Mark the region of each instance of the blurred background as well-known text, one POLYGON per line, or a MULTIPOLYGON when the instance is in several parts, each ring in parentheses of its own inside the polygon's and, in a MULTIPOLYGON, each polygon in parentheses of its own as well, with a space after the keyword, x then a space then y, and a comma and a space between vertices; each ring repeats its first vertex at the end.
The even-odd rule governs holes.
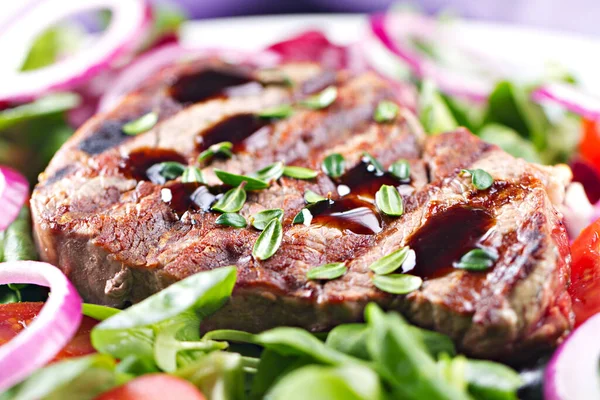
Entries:
MULTIPOLYGON (((444 12, 467 18, 529 25, 544 28, 562 30, 600 36, 600 1, 596 0, 408 0, 400 3, 408 4, 430 14, 444 12)), ((211 18, 232 16, 289 13, 372 12, 384 10, 395 2, 391 0, 228 0, 154 0, 158 3, 178 4, 191 18, 211 18)))

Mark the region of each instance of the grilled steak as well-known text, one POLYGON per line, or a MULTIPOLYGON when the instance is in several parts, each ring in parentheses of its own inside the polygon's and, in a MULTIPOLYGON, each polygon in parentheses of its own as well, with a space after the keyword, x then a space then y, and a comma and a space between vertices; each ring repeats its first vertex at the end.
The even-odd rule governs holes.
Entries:
POLYGON ((415 323, 450 335, 462 351, 473 356, 503 359, 518 357, 555 346, 572 326, 571 304, 567 292, 570 258, 567 236, 557 209, 571 175, 567 166, 541 167, 515 158, 464 130, 426 137, 394 87, 370 72, 360 75, 328 71, 309 63, 284 65, 277 70, 261 70, 245 66, 232 66, 214 59, 190 62, 164 69, 109 113, 93 118, 57 153, 35 190, 31 200, 36 239, 43 259, 60 267, 74 283, 86 301, 120 307, 134 303, 191 274, 233 264, 238 267, 238 282, 230 302, 203 324, 206 329, 231 328, 258 331, 278 325, 295 325, 318 331, 361 318, 363 308, 370 300, 400 311, 415 323), (246 219, 262 209, 283 208, 284 242, 274 256, 262 262, 252 258, 252 247, 261 232, 252 228, 235 229, 214 224, 218 214, 210 211, 210 204, 226 189, 212 171, 215 167, 237 174, 249 174, 276 161, 321 170, 323 159, 334 152, 345 155, 346 171, 338 180, 321 173, 311 181, 282 177, 265 190, 251 191, 241 213, 246 219), (392 295, 374 288, 369 264, 407 244, 416 254, 416 266, 409 272, 425 279, 421 288, 407 295, 392 295), (215 157, 201 165, 208 184, 181 183, 181 178, 166 180, 153 173, 152 165, 169 160, 196 166, 199 153, 224 140, 234 143, 232 158, 215 157), (294 102, 331 85, 338 87, 337 99, 325 109, 297 108, 292 116, 276 120, 256 117, 259 110, 294 102), (397 186, 404 200, 405 215, 395 218, 379 213, 374 204, 374 194, 384 184, 397 186), (498 256, 492 269, 476 272, 453 268, 454 263, 475 246, 490 249, 498 256), (400 158, 410 162, 410 180, 400 182, 389 174, 379 174, 362 157, 367 151, 386 168, 400 158), (348 273, 333 281, 308 281, 306 271, 324 263, 347 261, 348 273), (311 224, 292 224, 295 215, 305 206, 303 194, 308 189, 333 200, 311 207, 311 224), (122 133, 123 125, 151 111, 158 113, 158 123, 146 133, 132 136, 122 133), (373 121, 374 109, 381 100, 400 101, 402 110, 394 122, 380 123, 373 121), (488 190, 477 190, 461 169, 482 169, 493 175, 494 183, 488 190))

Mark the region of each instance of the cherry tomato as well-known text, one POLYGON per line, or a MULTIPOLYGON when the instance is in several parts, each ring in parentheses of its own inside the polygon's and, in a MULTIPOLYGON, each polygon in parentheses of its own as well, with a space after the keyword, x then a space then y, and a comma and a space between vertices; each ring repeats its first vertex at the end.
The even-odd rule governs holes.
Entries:
POLYGON ((137 400, 141 399, 148 400, 163 400, 167 399, 190 400, 205 400, 205 398, 199 390, 192 384, 182 379, 166 374, 157 373, 153 374, 144 375, 130 381, 99 396, 94 400, 137 400))
POLYGON ((600 312, 600 220, 597 220, 585 229, 580 234, 573 243, 571 248, 572 256, 571 283, 569 290, 573 303, 573 309, 575 313, 577 326, 596 313, 600 312))
POLYGON ((582 124, 583 136, 579 148, 579 152, 584 159, 589 162, 600 172, 600 121, 594 121, 583 119, 582 124))
MULTIPOLYGON (((26 328, 40 312, 43 306, 43 302, 24 302, 20 303, 0 304, 0 346, 13 338, 21 331, 26 328)), ((69 344, 59 352, 52 361, 57 361, 62 359, 94 353, 95 351, 90 341, 90 331, 98 322, 97 320, 84 316, 78 331, 69 344)))

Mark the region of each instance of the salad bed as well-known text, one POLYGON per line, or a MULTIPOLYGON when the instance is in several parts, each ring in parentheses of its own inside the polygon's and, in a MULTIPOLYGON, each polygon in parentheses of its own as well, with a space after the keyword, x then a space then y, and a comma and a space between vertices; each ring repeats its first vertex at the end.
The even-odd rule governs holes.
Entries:
MULTIPOLYGON (((202 319, 217 310, 230 296, 236 280, 235 267, 225 267, 192 276, 123 311, 83 303, 63 274, 49 265, 26 260, 36 260, 26 200, 28 193, 27 180, 12 168, 0 168, 0 198, 5 207, 0 214, 0 297, 7 314, 15 304, 46 300, 48 285, 52 294, 44 304, 30 305, 38 315, 6 330, 8 338, 0 349, 0 364, 7 373, 0 379, 1 399, 58 398, 135 398, 149 388, 157 388, 145 396, 165 397, 160 390, 166 386, 181 399, 305 398, 350 399, 419 398, 438 399, 508 399, 541 397, 541 375, 545 365, 519 373, 504 364, 469 359, 457 353, 449 337, 409 325, 398 313, 386 313, 371 303, 365 311, 365 323, 340 325, 327 334, 312 334, 299 328, 281 327, 257 335, 239 331, 214 331, 201 335, 202 319), (47 365, 60 351, 74 345, 73 336, 80 342, 73 356, 47 365), (87 318, 89 331, 77 333, 82 318, 87 318)), ((414 13, 398 12, 370 17, 370 27, 377 45, 386 48, 396 64, 395 79, 412 81, 418 93, 406 93, 426 132, 436 134, 463 126, 515 156, 545 164, 569 162, 579 183, 569 188, 563 213, 572 238, 573 265, 571 290, 578 329, 554 355, 545 373, 544 396, 551 399, 598 398, 600 391, 596 372, 598 346, 592 338, 598 324, 600 264, 597 252, 600 222, 588 226, 599 214, 595 204, 600 198, 600 111, 599 100, 580 92, 572 75, 557 70, 532 84, 515 83, 477 57, 467 57, 459 43, 447 43, 444 23, 414 13), (586 348, 591 356, 572 373, 568 368, 586 348), (469 60, 457 65, 456 58, 469 60)), ((100 1, 59 11, 38 27, 30 50, 16 67, 14 84, 0 89, 0 163, 19 169, 32 181, 74 129, 97 111, 108 110, 126 93, 160 67, 184 58, 216 55, 239 62, 267 66, 290 61, 314 61, 330 67, 361 71, 380 67, 361 47, 331 44, 321 32, 310 31, 253 54, 215 49, 189 49, 177 44, 176 28, 184 19, 172 10, 152 10, 145 2, 135 0, 124 6, 115 1, 100 1), (92 37, 76 22, 50 26, 66 15, 95 8, 111 9, 113 15, 97 44, 106 52, 78 52, 78 57, 69 57, 92 37)), ((36 12, 26 13, 25 21, 38 21, 36 14, 52 7, 56 1, 46 0, 36 12)), ((398 111, 384 104, 377 112, 376 119, 398 111)), ((485 184, 486 177, 469 170, 475 183, 485 184)), ((18 23, 0 28, 17 32, 18 23)), ((337 273, 331 265, 319 274, 337 273)), ((224 218, 224 225, 235 226, 236 221, 224 218)), ((288 174, 304 175, 306 171, 288 170, 288 174)), ((262 220, 263 228, 278 217, 262 220)), ((291 110, 271 110, 278 116, 291 110)), ((133 134, 144 126, 129 126, 133 134)), ((25 312, 13 310, 16 319, 25 312)), ((327 167, 335 171, 335 159, 327 167)))

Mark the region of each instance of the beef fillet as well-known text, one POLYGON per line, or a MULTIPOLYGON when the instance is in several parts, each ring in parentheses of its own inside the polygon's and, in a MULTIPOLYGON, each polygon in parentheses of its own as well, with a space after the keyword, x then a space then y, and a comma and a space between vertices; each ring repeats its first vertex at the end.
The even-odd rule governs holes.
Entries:
POLYGON ((381 100, 398 101, 397 89, 371 72, 357 76, 344 72, 331 72, 309 63, 285 65, 276 70, 261 70, 246 66, 232 66, 211 58, 166 68, 124 99, 114 111, 90 119, 60 150, 40 178, 31 200, 36 239, 42 259, 58 266, 69 277, 87 302, 123 307, 139 301, 177 281, 195 273, 234 264, 238 269, 238 280, 231 301, 202 325, 207 329, 232 328, 255 332, 280 325, 294 325, 321 332, 341 323, 360 320, 364 306, 373 300, 386 308, 399 310, 415 324, 449 334, 463 352, 471 356, 514 360, 555 346, 571 329, 573 318, 567 290, 570 262, 568 241, 557 206, 572 175, 566 166, 544 167, 517 159, 462 129, 436 136, 425 136, 406 103, 394 122, 380 123, 373 121, 374 109, 381 100), (345 155, 346 173, 335 181, 322 173, 310 181, 283 177, 264 190, 250 192, 241 213, 247 219, 260 210, 277 207, 285 210, 283 243, 274 256, 263 262, 252 258, 252 248, 260 232, 252 228, 235 229, 214 224, 219 214, 209 211, 211 202, 225 189, 212 170, 218 168, 237 174, 249 174, 276 161, 321 171, 323 159, 333 153, 345 155), (423 277, 423 287, 405 296, 390 295, 373 287, 369 264, 406 244, 416 253, 416 265, 409 273, 423 277), (263 109, 293 103, 333 84, 338 90, 337 99, 325 109, 296 108, 294 114, 282 119, 261 119, 255 115, 263 109), (208 185, 181 184, 181 178, 165 181, 149 168, 163 160, 202 166, 208 185), (374 194, 383 183, 397 186, 404 200, 405 214, 395 219, 381 214, 374 205, 374 194), (453 268, 453 263, 476 246, 493 250, 498 256, 493 268, 479 273, 453 268), (316 210, 311 224, 292 224, 293 217, 305 206, 303 195, 307 189, 332 198, 333 205, 316 210), (367 151, 386 168, 401 158, 410 162, 410 179, 402 183, 388 174, 376 174, 362 156, 367 151), (348 272, 338 280, 307 281, 306 271, 320 264, 347 261, 348 272), (123 125, 149 112, 157 113, 160 121, 148 131, 134 136, 122 133, 123 125), (216 157, 202 164, 196 163, 199 153, 224 140, 234 143, 232 158, 216 157), (477 190, 461 169, 482 169, 493 175, 494 183, 488 190, 477 190))

